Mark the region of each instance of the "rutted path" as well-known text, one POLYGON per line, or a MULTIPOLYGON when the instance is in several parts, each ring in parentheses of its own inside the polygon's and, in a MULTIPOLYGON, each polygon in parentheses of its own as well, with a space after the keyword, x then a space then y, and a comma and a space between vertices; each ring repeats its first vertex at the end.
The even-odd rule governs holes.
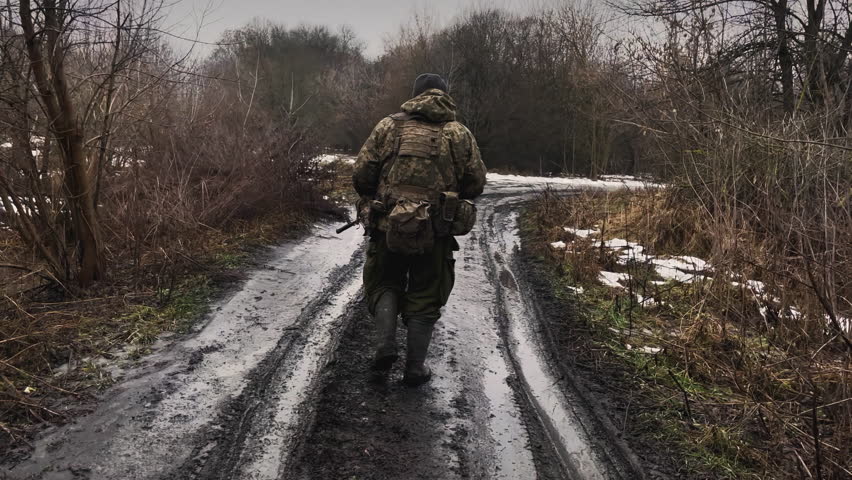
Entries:
POLYGON ((438 327, 429 360, 435 374, 433 382, 419 389, 404 388, 393 379, 402 376, 397 369, 389 382, 379 382, 365 371, 369 361, 371 329, 360 297, 361 235, 357 228, 336 236, 331 225, 318 226, 316 233, 303 241, 278 248, 265 267, 256 271, 237 294, 224 302, 197 333, 146 358, 145 365, 125 373, 125 380, 109 391, 96 411, 40 438, 30 459, 9 468, 11 478, 102 479, 465 478, 628 478, 621 462, 610 451, 590 413, 559 381, 560 373, 550 368, 538 334, 534 300, 524 286, 514 258, 517 208, 531 188, 505 180, 492 185, 478 202, 481 220, 472 234, 461 239, 456 268, 456 287, 438 327))

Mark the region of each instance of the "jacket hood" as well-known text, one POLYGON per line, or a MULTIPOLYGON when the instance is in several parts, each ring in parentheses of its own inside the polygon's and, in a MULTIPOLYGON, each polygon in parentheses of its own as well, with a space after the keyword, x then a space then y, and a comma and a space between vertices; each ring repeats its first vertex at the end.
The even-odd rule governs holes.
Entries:
POLYGON ((432 122, 447 122, 454 121, 456 117, 456 106, 452 98, 446 93, 438 89, 430 89, 404 103, 401 107, 403 112, 410 114, 414 114, 419 115, 432 122))

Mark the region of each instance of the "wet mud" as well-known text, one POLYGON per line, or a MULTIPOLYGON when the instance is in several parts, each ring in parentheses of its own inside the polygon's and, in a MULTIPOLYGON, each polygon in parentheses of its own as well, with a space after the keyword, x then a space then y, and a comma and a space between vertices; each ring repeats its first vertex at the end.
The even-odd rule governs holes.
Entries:
MULTIPOLYGON (((402 371, 400 361, 388 375, 374 373, 369 370, 371 355, 368 348, 372 341, 372 327, 365 307, 362 303, 353 313, 352 321, 323 379, 324 386, 315 408, 310 431, 300 450, 298 459, 286 478, 315 478, 428 479, 466 476, 464 451, 459 450, 460 440, 469 436, 470 432, 464 423, 459 421, 469 408, 462 396, 447 400, 434 387, 413 388, 405 387, 400 381, 402 371)), ((434 353, 441 355, 447 353, 440 348, 434 353)))
POLYGON ((125 380, 106 393, 99 407, 73 424, 47 431, 27 459, 2 465, 7 478, 84 479, 428 479, 478 478, 487 479, 638 478, 642 475, 598 415, 588 395, 578 394, 553 356, 536 295, 540 287, 531 287, 529 266, 518 259, 517 212, 531 189, 514 184, 491 186, 479 202, 480 220, 473 233, 460 239, 454 292, 437 326, 429 358, 434 380, 416 389, 401 385, 405 329, 398 330, 401 359, 387 377, 369 372, 373 328, 360 291, 363 239, 355 228, 337 237, 331 225, 320 225, 310 237, 279 247, 234 296, 224 300, 199 331, 165 346, 125 375, 125 380))

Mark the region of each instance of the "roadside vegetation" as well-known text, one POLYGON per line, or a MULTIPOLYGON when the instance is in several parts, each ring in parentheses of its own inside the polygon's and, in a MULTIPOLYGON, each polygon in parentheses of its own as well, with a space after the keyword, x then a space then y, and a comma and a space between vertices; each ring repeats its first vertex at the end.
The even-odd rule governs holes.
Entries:
POLYGON ((814 473, 818 463, 822 478, 846 478, 852 440, 849 353, 843 338, 851 333, 849 308, 837 312, 843 329, 837 331, 811 283, 790 281, 791 275, 806 275, 802 259, 787 259, 783 272, 776 270, 779 259, 766 250, 766 244, 747 244, 741 239, 738 254, 716 253, 721 245, 729 241, 704 212, 695 208, 688 189, 672 188, 561 196, 549 190, 541 194, 522 218, 525 250, 545 261, 553 296, 579 308, 567 310, 557 331, 565 356, 585 368, 586 380, 595 385, 595 373, 607 373, 603 388, 618 399, 610 410, 613 421, 633 443, 674 446, 684 475, 714 478, 802 478, 814 473))

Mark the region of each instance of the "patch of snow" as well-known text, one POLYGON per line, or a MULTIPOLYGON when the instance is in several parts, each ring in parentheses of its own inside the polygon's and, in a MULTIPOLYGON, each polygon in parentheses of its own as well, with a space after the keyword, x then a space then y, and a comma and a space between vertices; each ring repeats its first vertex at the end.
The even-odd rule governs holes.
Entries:
POLYGON ((612 249, 618 249, 633 248, 637 247, 642 251, 642 247, 635 243, 622 239, 615 238, 608 240, 602 242, 605 247, 612 249))
POLYGON ((339 155, 331 154, 323 154, 316 157, 312 160, 322 165, 327 165, 335 162, 339 159, 339 155))
POLYGON ((636 181, 642 181, 638 177, 631 175, 601 175, 600 178, 606 180, 615 180, 636 181))
POLYGON ((691 256, 677 256, 671 258, 681 261, 685 265, 689 265, 691 270, 700 271, 708 271, 712 270, 710 264, 704 260, 700 258, 691 256))
POLYGON ((578 229, 570 227, 563 227, 563 230, 568 233, 570 233, 580 238, 587 238, 591 236, 601 233, 597 230, 589 229, 578 229))
MULTIPOLYGON (((837 321, 839 325, 841 330, 847 335, 852 333, 852 319, 844 317, 837 317, 837 321)), ((826 322, 830 325, 832 325, 829 315, 825 315, 826 322)))
POLYGON ((642 353, 651 354, 655 354, 659 353, 662 349, 658 347, 654 347, 644 346, 638 349, 638 351, 642 353))
POLYGON ((658 266, 666 267, 681 270, 687 272, 691 272, 702 271, 707 264, 707 263, 698 258, 692 257, 673 257, 669 258, 654 258, 651 263, 658 266))
POLYGON ((670 258, 654 258, 649 261, 654 265, 658 274, 666 280, 672 280, 683 283, 690 283, 705 276, 696 273, 704 270, 708 264, 699 258, 691 257, 674 257, 670 258), (700 266, 704 268, 697 268, 700 266))
POLYGON ((12 148, 13 144, 9 142, 5 142, 5 143, 0 144, 0 148, 12 148))
POLYGON ((636 299, 640 306, 649 306, 649 307, 657 305, 657 303, 653 297, 645 296, 639 293, 636 293, 636 299))
POLYGON ((789 310, 790 317, 796 320, 797 320, 801 319, 802 315, 801 311, 798 308, 790 306, 788 310, 789 310))
POLYGON ((622 265, 626 265, 633 260, 633 262, 646 263, 648 262, 654 257, 643 254, 641 247, 640 249, 628 249, 617 259, 617 263, 622 265))
POLYGON ((761 297, 765 293, 766 289, 765 283, 755 280, 747 280, 746 284, 751 291, 756 295, 761 297))
POLYGON ((599 190, 613 191, 625 188, 637 189, 652 186, 660 186, 646 181, 621 179, 613 179, 595 180, 579 177, 544 177, 513 175, 506 175, 494 173, 487 173, 487 182, 491 187, 502 191, 515 189, 521 187, 556 185, 578 189, 599 190))
POLYGON ((566 244, 562 241, 558 241, 550 243, 551 248, 558 250, 562 250, 566 249, 566 244))
POLYGON ((576 287, 568 286, 567 289, 575 294, 579 295, 584 293, 584 291, 583 287, 579 286, 576 287))
POLYGON ((626 273, 613 272, 605 271, 600 271, 598 279, 603 285, 614 288, 624 288, 624 286, 618 282, 625 281, 629 280, 629 275, 626 273))
POLYGON ((313 158, 312 161, 317 163, 321 165, 329 165, 340 161, 349 164, 354 164, 356 160, 356 157, 350 155, 338 154, 323 154, 313 158))
MULTIPOLYGON (((671 280, 682 283, 691 283, 697 279, 698 275, 691 273, 685 272, 679 269, 665 265, 655 265, 656 271, 660 276, 666 280, 671 280)), ((656 259, 650 261, 654 264, 656 259)))

